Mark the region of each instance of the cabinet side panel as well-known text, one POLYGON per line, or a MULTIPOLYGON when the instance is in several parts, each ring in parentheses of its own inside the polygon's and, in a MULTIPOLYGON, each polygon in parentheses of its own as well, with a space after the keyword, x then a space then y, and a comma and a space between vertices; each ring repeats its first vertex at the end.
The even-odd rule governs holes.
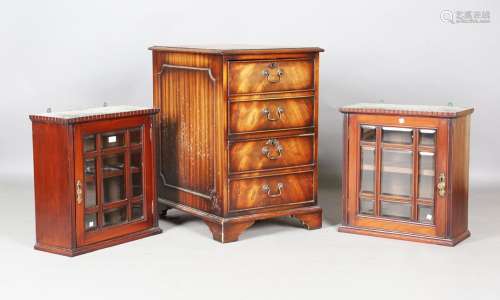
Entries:
POLYGON ((73 182, 72 149, 72 138, 71 127, 61 125, 45 123, 33 123, 32 129, 33 133, 34 182, 35 188, 36 239, 38 244, 47 246, 63 248, 72 248, 73 240, 73 219, 72 204, 74 200, 74 194, 72 191, 73 182))
POLYGON ((453 128, 451 156, 452 158, 450 169, 450 177, 452 201, 451 206, 451 233, 452 237, 458 236, 468 230, 468 200, 469 178, 469 148, 470 126, 470 114, 453 120, 452 123, 453 128))
POLYGON ((160 108, 158 133, 159 187, 160 197, 181 203, 201 210, 214 212, 219 210, 220 206, 217 199, 216 183, 215 150, 217 138, 216 132, 217 124, 217 102, 220 96, 217 85, 221 84, 220 57, 202 54, 191 54, 162 52, 154 53, 155 85, 155 106, 160 108))
POLYGON ((343 119, 343 148, 342 163, 343 167, 342 174, 342 194, 341 203, 342 217, 342 221, 341 221, 343 225, 348 225, 348 193, 349 183, 348 179, 349 171, 349 147, 348 143, 349 141, 348 137, 349 131, 349 114, 344 114, 343 119))

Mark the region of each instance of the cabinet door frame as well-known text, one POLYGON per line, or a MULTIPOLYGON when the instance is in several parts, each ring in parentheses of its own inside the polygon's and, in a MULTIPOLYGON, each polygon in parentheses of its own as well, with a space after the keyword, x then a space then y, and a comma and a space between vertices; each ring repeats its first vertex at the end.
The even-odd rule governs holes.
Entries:
MULTIPOLYGON (((152 146, 152 121, 150 116, 141 116, 122 119, 101 121, 77 124, 74 129, 75 175, 75 188, 78 181, 85 185, 83 139, 84 135, 126 130, 138 127, 142 127, 142 179, 143 211, 144 219, 111 226, 107 228, 98 229, 90 231, 85 231, 84 221, 85 213, 85 194, 83 194, 83 201, 79 204, 75 200, 76 234, 77 247, 87 245, 136 232, 150 228, 154 223, 154 201, 155 187, 153 171, 154 150, 152 146)), ((101 197, 97 195, 101 192, 100 183, 96 179, 96 202, 101 197)), ((96 176, 100 171, 97 164, 95 174, 96 176)), ((126 180, 125 185, 130 185, 130 180, 126 180)), ((128 168, 124 168, 124 175, 128 170, 128 168)), ((98 145, 96 136, 96 150, 98 145)), ((125 158, 126 162, 130 158, 125 158)), ((126 174, 125 178, 129 178, 126 174)), ((127 151, 124 153, 131 153, 127 151)))
MULTIPOLYGON (((448 119, 425 117, 382 115, 360 114, 351 114, 348 120, 348 149, 347 166, 348 170, 347 179, 349 183, 347 187, 347 213, 348 223, 354 226, 387 231, 430 236, 445 237, 446 233, 448 193, 443 197, 438 195, 436 188, 440 173, 444 173, 448 182, 448 119), (435 209, 434 224, 424 224, 413 221, 399 220, 378 216, 358 215, 359 208, 360 186, 361 150, 360 131, 360 125, 380 126, 419 129, 436 129, 435 149, 434 204, 435 209)), ((375 180, 375 203, 380 197, 380 180, 375 180)), ((418 204, 415 198, 417 184, 413 184, 412 207, 418 204)), ((413 162, 418 158, 419 152, 413 149, 413 162)), ((376 158, 377 172, 381 166, 380 158, 376 158)), ((381 149, 381 140, 377 137, 376 147, 381 149)), ((418 182, 418 179, 413 172, 413 182, 418 182)), ((377 136, 382 134, 377 132, 377 136)))

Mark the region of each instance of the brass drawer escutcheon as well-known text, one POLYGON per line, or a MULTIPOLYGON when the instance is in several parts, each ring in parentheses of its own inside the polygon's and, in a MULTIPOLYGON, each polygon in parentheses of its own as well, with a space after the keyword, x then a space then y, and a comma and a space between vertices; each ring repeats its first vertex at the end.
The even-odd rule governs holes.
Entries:
POLYGON ((76 196, 77 204, 80 205, 82 203, 83 199, 83 193, 82 184, 80 180, 77 180, 76 185, 76 196))
POLYGON ((441 173, 439 177, 439 183, 437 184, 438 192, 439 196, 444 197, 446 194, 446 178, 444 173, 441 173))

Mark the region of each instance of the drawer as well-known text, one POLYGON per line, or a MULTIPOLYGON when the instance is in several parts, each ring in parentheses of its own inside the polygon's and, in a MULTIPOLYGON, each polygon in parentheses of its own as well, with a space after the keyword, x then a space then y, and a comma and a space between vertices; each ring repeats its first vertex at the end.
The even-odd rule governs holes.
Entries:
POLYGON ((271 100, 260 100, 232 102, 230 106, 230 133, 243 133, 247 132, 271 130, 310 127, 314 125, 314 101, 312 97, 306 98, 287 99, 271 100))
POLYGON ((298 166, 313 164, 314 160, 314 134, 309 135, 281 138, 270 138, 247 141, 236 142, 232 142, 229 147, 230 173, 262 170, 298 166))
POLYGON ((263 61, 253 62, 249 61, 233 62, 229 62, 229 94, 244 94, 273 92, 303 90, 313 89, 314 83, 314 64, 312 60, 275 60, 271 61, 263 61))
POLYGON ((268 208, 276 206, 295 204, 310 202, 314 202, 314 193, 313 172, 305 172, 305 173, 271 176, 256 178, 234 180, 230 182, 230 201, 229 210, 233 212, 244 210, 264 208, 268 208))

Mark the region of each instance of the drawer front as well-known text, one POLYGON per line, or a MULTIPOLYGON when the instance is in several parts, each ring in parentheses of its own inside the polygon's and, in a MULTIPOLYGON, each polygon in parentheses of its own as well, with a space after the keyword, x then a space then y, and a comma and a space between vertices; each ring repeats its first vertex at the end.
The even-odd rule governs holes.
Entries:
POLYGON ((229 67, 229 94, 245 94, 271 92, 302 90, 306 90, 313 89, 314 83, 314 65, 313 60, 272 60, 274 61, 244 62, 230 62, 229 67))
POLYGON ((252 209, 267 208, 284 205, 295 204, 310 202, 314 202, 313 183, 313 172, 272 176, 265 177, 233 180, 230 184, 230 205, 229 210, 233 212, 252 209))
POLYGON ((310 127, 314 125, 313 120, 314 101, 312 97, 304 98, 281 100, 261 100, 233 102, 230 106, 230 133, 243 133, 247 132, 271 130, 310 127))
POLYGON ((257 140, 236 142, 230 144, 230 173, 280 168, 313 164, 314 160, 314 135, 310 135, 300 136, 295 137, 262 139, 257 140))

